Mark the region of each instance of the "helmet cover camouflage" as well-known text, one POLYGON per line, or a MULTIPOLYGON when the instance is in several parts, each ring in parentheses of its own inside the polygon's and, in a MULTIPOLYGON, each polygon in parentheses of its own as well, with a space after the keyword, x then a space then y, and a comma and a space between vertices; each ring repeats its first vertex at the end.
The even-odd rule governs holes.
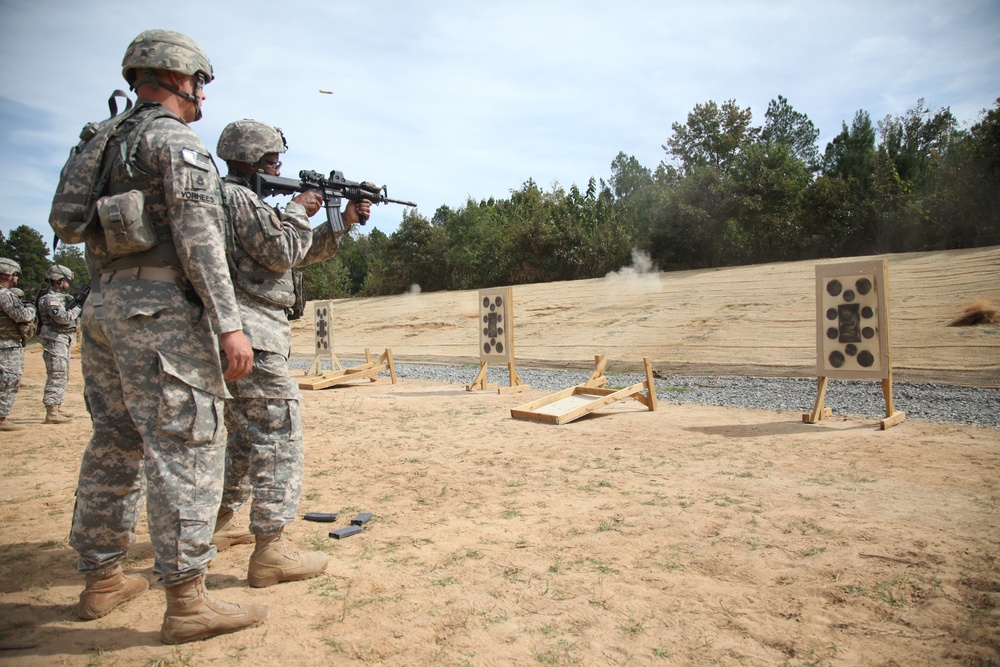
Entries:
POLYGON ((21 272, 21 267, 17 262, 8 258, 0 258, 0 274, 11 275, 21 272))
POLYGON ((149 69, 174 71, 193 76, 201 73, 206 83, 213 80, 214 76, 211 64, 207 56, 198 44, 188 37, 180 33, 168 30, 148 30, 137 36, 128 47, 122 62, 122 70, 123 76, 129 84, 133 85, 138 77, 137 70, 149 69))
POLYGON ((270 126, 252 119, 246 119, 230 123, 225 127, 220 135, 217 147, 217 155, 224 160, 256 164, 268 153, 284 153, 287 149, 287 142, 280 128, 270 126))
POLYGON ((68 268, 62 265, 57 264, 50 267, 47 271, 46 276, 46 280, 51 281, 63 280, 72 281, 74 277, 74 273, 68 268))

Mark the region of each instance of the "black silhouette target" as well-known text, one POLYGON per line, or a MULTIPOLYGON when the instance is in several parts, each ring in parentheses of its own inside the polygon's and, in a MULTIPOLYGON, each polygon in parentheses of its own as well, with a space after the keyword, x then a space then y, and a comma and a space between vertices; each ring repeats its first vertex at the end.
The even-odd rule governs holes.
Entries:
POLYGON ((479 327, 480 357, 481 361, 509 362, 512 336, 512 320, 510 304, 510 288, 479 290, 479 327))
POLYGON ((886 326, 885 290, 883 284, 884 266, 882 261, 816 266, 818 331, 817 340, 817 363, 819 376, 869 377, 887 372, 888 341, 882 339, 882 333, 886 326))

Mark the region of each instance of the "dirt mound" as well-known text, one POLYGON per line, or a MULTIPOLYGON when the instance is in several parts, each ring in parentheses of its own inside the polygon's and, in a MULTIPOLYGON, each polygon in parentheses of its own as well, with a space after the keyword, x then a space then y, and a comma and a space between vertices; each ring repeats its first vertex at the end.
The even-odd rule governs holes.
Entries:
MULTIPOLYGON (((649 357, 661 373, 816 377, 815 261, 668 273, 619 272, 602 279, 515 286, 513 291, 515 352, 518 367, 590 369, 595 354, 606 354, 611 371, 640 368, 642 357, 649 357)), ((896 380, 945 382, 974 386, 1000 386, 1000 324, 990 323, 969 327, 946 326, 962 313, 962 305, 977 300, 1000 304, 1000 247, 887 256, 889 271, 893 367, 896 380)), ((478 364, 477 290, 332 301, 332 311, 336 354, 356 359, 367 346, 375 355, 390 347, 397 361, 478 364)), ((293 325, 293 348, 296 356, 313 356, 313 310, 293 325)), ((873 258, 841 258, 831 263, 873 258)))

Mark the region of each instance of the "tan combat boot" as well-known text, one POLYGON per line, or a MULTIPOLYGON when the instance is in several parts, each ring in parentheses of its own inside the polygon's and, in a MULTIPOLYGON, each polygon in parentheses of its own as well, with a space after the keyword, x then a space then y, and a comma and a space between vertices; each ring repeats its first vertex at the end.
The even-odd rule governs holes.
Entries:
POLYGON ((72 419, 77 415, 66 411, 65 410, 62 404, 56 406, 60 415, 64 417, 72 419))
POLYGON ((23 427, 17 425, 8 421, 6 417, 0 417, 0 431, 15 431, 22 430, 23 427))
POLYGON ((44 423, 49 424, 62 424, 70 422, 70 418, 59 414, 59 406, 55 406, 46 406, 46 415, 44 423))
POLYGON ((210 597, 204 587, 204 574, 195 579, 165 588, 167 601, 167 607, 161 629, 161 640, 167 644, 178 644, 200 640, 253 627, 263 622, 268 617, 269 611, 265 605, 241 605, 227 602, 210 597))
POLYGON ((256 536, 256 546, 250 560, 248 571, 248 584, 253 587, 266 587, 275 585, 281 582, 303 580, 318 576, 324 572, 329 559, 326 554, 319 552, 307 552, 300 554, 290 549, 279 532, 274 534, 256 536))
POLYGON ((90 573, 86 575, 86 585, 80 596, 77 612, 79 617, 86 620, 93 620, 105 616, 118 606, 141 593, 149 588, 148 581, 142 575, 125 575, 122 568, 119 564, 115 564, 110 570, 98 573, 90 573))
POLYGON ((219 552, 238 544, 249 544, 254 542, 254 535, 245 527, 240 525, 235 521, 233 510, 220 508, 211 542, 219 552))

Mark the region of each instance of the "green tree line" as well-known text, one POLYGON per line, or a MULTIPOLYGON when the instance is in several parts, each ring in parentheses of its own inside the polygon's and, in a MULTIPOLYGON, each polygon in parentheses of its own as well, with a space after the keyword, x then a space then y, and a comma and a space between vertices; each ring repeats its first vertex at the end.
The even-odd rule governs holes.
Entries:
POLYGON ((662 161, 652 169, 622 152, 613 159, 608 180, 591 178, 585 188, 552 185, 547 191, 530 179, 503 199, 469 200, 459 209, 441 205, 430 219, 413 211, 405 213, 397 231, 388 236, 378 230, 346 237, 336 258, 306 270, 310 298, 391 295, 407 291, 417 284, 422 291, 453 290, 598 277, 631 265, 634 250, 646 254, 660 271, 883 253, 1000 245, 1000 99, 969 128, 962 128, 949 109, 929 110, 921 99, 903 115, 875 121, 861 110, 821 152, 817 142, 820 130, 782 96, 770 102, 762 126, 753 126, 751 110, 733 102, 696 104, 684 123, 673 123, 662 161))
MULTIPOLYGON (((400 294, 418 287, 423 291, 454 290, 601 277, 630 265, 636 252, 644 254, 660 271, 884 253, 1000 245, 1000 98, 968 127, 962 127, 948 108, 929 110, 921 99, 902 115, 874 121, 861 109, 820 152, 818 128, 781 95, 769 103, 762 126, 754 126, 750 108, 742 108, 733 100, 697 104, 683 123, 673 122, 661 162, 651 169, 621 151, 611 162, 608 179, 591 177, 584 188, 554 184, 546 190, 530 179, 501 199, 468 200, 459 209, 442 204, 430 218, 408 209, 394 233, 353 231, 343 239, 337 256, 304 270, 308 299, 400 294)), ((60 246, 52 260, 39 233, 23 225, 0 239, 0 251, 22 264, 21 285, 29 295, 42 286, 45 270, 53 260, 73 269, 81 282, 86 272, 79 247, 60 246)))

